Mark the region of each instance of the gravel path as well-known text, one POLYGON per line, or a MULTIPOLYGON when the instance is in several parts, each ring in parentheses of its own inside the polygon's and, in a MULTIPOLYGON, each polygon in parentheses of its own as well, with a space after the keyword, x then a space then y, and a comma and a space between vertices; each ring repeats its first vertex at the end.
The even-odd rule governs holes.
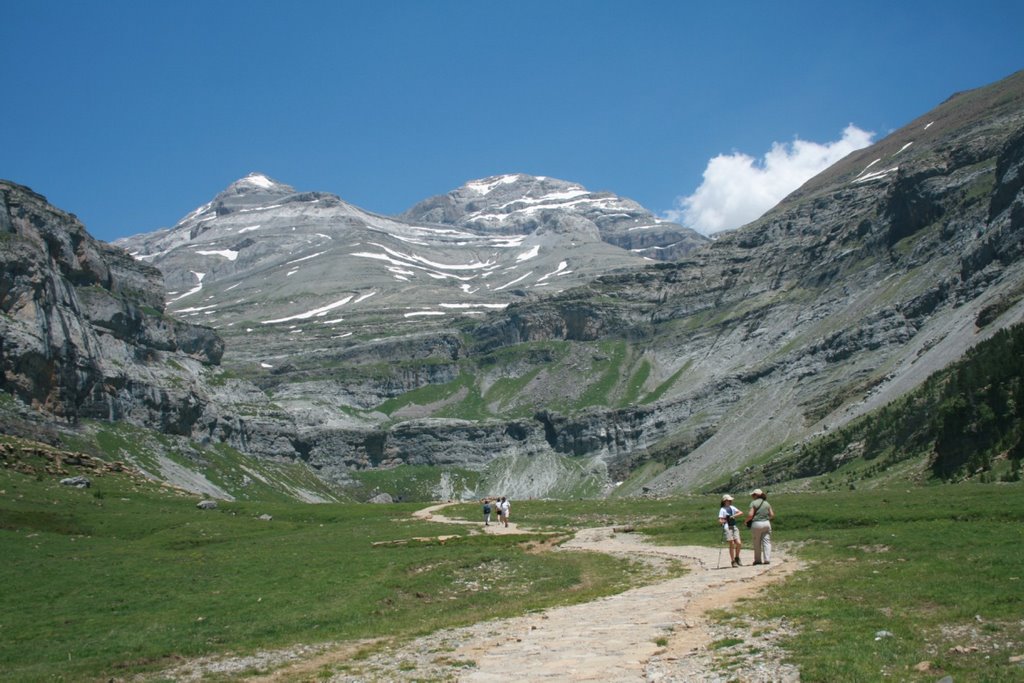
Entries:
MULTIPOLYGON (((640 558, 681 561, 691 569, 688 574, 583 604, 555 608, 515 618, 490 621, 470 627, 444 630, 393 648, 370 648, 375 653, 366 658, 352 658, 360 644, 348 643, 262 654, 261 666, 283 664, 273 674, 248 680, 271 681, 329 680, 334 683, 363 683, 373 681, 457 681, 469 683, 504 683, 508 681, 622 681, 723 683, 730 681, 757 683, 799 681, 799 670, 783 661, 784 654, 774 641, 790 631, 785 624, 729 625, 708 621, 708 611, 727 607, 800 569, 800 563, 784 551, 775 553, 771 566, 718 567, 719 548, 651 545, 640 534, 616 533, 612 527, 583 530, 561 547, 567 551, 595 551, 640 558), (326 677, 324 672, 342 669, 346 672, 326 677)), ((176 680, 199 680, 210 674, 224 676, 253 666, 238 659, 185 666, 169 673, 176 680)), ((508 527, 448 519, 439 514, 442 505, 421 510, 417 515, 435 521, 466 525, 489 534, 520 534, 514 522, 508 527)), ((748 548, 744 553, 749 563, 752 553, 748 548)))

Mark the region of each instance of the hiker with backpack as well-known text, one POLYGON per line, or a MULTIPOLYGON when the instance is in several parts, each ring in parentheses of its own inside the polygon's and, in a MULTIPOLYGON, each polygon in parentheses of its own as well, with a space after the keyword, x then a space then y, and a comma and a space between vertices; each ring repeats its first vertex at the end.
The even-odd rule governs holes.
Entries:
POLYGON ((741 565, 740 557, 741 543, 740 531, 736 523, 736 517, 742 514, 742 510, 732 505, 734 498, 727 494, 722 497, 718 520, 723 529, 724 540, 729 546, 731 566, 736 567, 741 565))

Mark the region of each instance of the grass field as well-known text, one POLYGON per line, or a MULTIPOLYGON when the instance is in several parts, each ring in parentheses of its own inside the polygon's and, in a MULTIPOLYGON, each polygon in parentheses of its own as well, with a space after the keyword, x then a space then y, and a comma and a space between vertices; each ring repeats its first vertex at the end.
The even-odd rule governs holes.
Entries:
MULTIPOLYGON (((415 504, 376 505, 225 502, 215 511, 197 510, 196 498, 120 475, 100 475, 89 490, 60 486, 58 476, 0 468, 0 677, 4 680, 103 680, 162 670, 178 661, 200 655, 379 637, 397 639, 615 592, 649 578, 639 565, 590 553, 529 553, 521 537, 480 536, 383 546, 371 542, 454 533, 450 526, 412 520, 415 504)), ((954 486, 774 496, 778 552, 800 554, 809 569, 717 618, 757 629, 783 618, 797 633, 785 642, 805 681, 934 681, 948 673, 957 681, 1024 681, 1024 669, 1014 658, 1024 655, 1024 612, 1019 543, 1024 521, 1024 484, 966 484, 954 486)), ((665 500, 513 501, 514 520, 530 529, 560 531, 582 526, 632 523, 661 543, 717 545, 717 496, 697 496, 665 500)), ((719 648, 722 658, 745 652, 742 640, 719 648)), ((466 504, 448 512, 477 520, 477 506, 466 504)))
POLYGON ((119 475, 94 476, 89 490, 61 486, 57 476, 16 472, 0 466, 0 680, 100 680, 163 669, 185 658, 228 651, 239 653, 298 644, 382 637, 398 639, 553 605, 587 600, 621 590, 645 577, 642 565, 593 554, 528 553, 520 537, 476 536, 450 540, 375 547, 371 542, 453 534, 451 526, 412 520, 417 504, 384 505, 223 502, 217 510, 197 510, 197 498, 119 475))

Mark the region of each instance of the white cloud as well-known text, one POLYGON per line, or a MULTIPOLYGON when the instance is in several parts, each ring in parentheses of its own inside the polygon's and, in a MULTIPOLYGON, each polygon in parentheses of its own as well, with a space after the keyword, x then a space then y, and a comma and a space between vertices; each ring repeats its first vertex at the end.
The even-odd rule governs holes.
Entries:
POLYGON ((846 127, 840 140, 822 144, 796 139, 790 143, 773 143, 770 151, 759 161, 741 152, 713 157, 708 163, 703 175, 703 181, 694 193, 677 199, 677 209, 667 212, 666 217, 705 234, 736 228, 756 219, 805 182, 853 151, 870 145, 874 134, 862 130, 851 124, 846 127))

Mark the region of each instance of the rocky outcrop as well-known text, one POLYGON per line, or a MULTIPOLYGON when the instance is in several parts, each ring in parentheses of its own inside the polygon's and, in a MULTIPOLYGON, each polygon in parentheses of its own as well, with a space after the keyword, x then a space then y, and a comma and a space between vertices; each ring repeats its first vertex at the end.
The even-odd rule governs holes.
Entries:
POLYGON ((614 337, 638 340, 650 336, 650 325, 645 325, 639 310, 644 304, 622 306, 596 300, 584 290, 547 302, 531 302, 510 306, 505 313, 479 325, 474 331, 475 352, 486 353, 501 347, 536 341, 557 340, 585 342, 614 337))
POLYGON ((163 289, 160 271, 132 259, 122 250, 93 240, 76 218, 49 205, 43 197, 17 184, 0 181, 0 260, 0 388, 47 415, 72 422, 81 418, 124 419, 174 434, 190 435, 208 401, 197 377, 220 362, 224 347, 221 339, 212 329, 180 322, 163 314, 163 289))

